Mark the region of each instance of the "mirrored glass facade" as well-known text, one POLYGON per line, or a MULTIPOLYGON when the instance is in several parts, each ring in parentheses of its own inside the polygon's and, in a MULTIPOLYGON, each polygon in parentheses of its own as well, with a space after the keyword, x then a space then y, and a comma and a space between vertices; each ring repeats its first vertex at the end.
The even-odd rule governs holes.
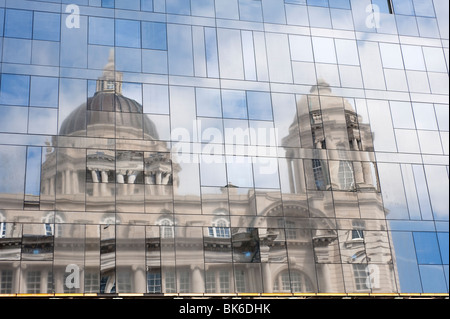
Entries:
POLYGON ((274 293, 449 293, 449 4, 448 0, 4 0, 0 2, 0 294, 79 293, 199 294, 274 293))

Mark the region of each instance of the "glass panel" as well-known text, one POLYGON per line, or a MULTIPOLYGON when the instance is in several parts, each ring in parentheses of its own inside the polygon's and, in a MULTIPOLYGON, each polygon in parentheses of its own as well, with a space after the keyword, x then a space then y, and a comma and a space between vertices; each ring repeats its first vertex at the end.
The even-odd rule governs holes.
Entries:
POLYGON ((114 45, 115 41, 114 36, 115 32, 114 31, 114 19, 101 18, 91 17, 89 19, 89 44, 110 45, 114 45))
POLYGON ((147 293, 162 293, 161 263, 161 240, 160 231, 159 227, 155 226, 146 226, 146 256, 147 278, 147 293))
POLYGON ((29 115, 29 124, 28 133, 33 134, 40 134, 57 135, 57 110, 55 109, 33 108, 30 108, 29 115))
POLYGON ((433 2, 432 0, 413 0, 416 15, 419 16, 423 16, 434 17, 435 15, 434 9, 433 2))
POLYGON ((241 34, 239 30, 235 30, 221 29, 221 28, 217 30, 217 35, 220 69, 220 74, 222 78, 235 79, 244 79, 244 69, 242 53, 242 49, 241 34))
POLYGON ((25 200, 33 202, 39 202, 41 176, 42 149, 39 147, 29 147, 27 151, 26 181, 25 186, 25 200))
POLYGON ((196 125, 195 121, 197 117, 196 115, 195 92, 194 88, 182 87, 170 87, 170 110, 172 115, 171 118, 172 140, 176 141, 191 142, 196 142, 197 138, 196 125))
POLYGON ((255 55, 253 33, 249 31, 242 31, 242 46, 243 52, 244 68, 245 80, 256 80, 257 76, 256 72, 255 55))
POLYGON ((227 167, 228 183, 236 187, 241 187, 245 188, 254 186, 253 177, 253 171, 252 167, 251 158, 241 157, 230 157, 230 156, 226 158, 227 167))
POLYGON ((323 38, 313 37, 312 40, 314 51, 314 56, 315 62, 320 63, 337 63, 337 61, 335 53, 336 52, 333 39, 329 38, 323 38))
POLYGON ((72 210, 75 211, 85 211, 85 192, 86 170, 86 150, 71 148, 61 148, 57 150, 57 164, 56 187, 56 209, 64 211, 72 210))
POLYGON ((266 33, 266 40, 268 61, 269 73, 271 81, 275 82, 288 83, 292 83, 292 75, 290 55, 289 48, 289 43, 287 35, 281 34, 270 33, 266 33))
POLYGON ((403 185, 401 171, 399 165, 395 164, 391 164, 379 163, 378 166, 380 178, 381 187, 383 194, 384 203, 385 207, 389 210, 388 219, 409 219, 408 209, 407 207, 406 198, 403 189, 403 185))
POLYGON ((190 0, 186 1, 187 0, 167 0, 166 5, 167 13, 190 15, 190 0))
POLYGON ((116 293, 116 237, 116 225, 107 223, 107 225, 102 225, 100 229, 101 231, 100 240, 100 293, 116 293))
POLYGON ((265 22, 274 23, 285 24, 286 22, 284 6, 284 1, 282 0, 262 0, 264 19, 265 22))
POLYGON ((138 48, 142 47, 141 46, 141 29, 139 21, 125 20, 115 20, 115 37, 116 45, 119 46, 138 48))
POLYGON ((167 114, 169 114, 169 86, 156 85, 144 84, 143 87, 143 98, 144 102, 143 103, 144 113, 167 114))
POLYGON ((374 138, 374 145, 376 151, 385 151, 396 152, 397 150, 391 118, 390 114, 389 105, 387 101, 380 101, 368 100, 367 103, 368 110, 370 118, 370 122, 373 133, 376 138, 374 138))
POLYGON ((412 0, 393 0, 393 4, 394 8, 396 14, 413 15, 414 15, 414 9, 413 5, 412 0))
POLYGON ((309 7, 308 10, 310 22, 311 27, 326 28, 331 28, 331 21, 330 12, 328 8, 313 7, 309 7))
POLYGON ((436 166, 426 165, 425 169, 428 185, 432 208, 436 220, 449 220, 449 198, 447 195, 449 192, 449 183, 448 176, 445 171, 444 166, 436 166))
POLYGON ((416 125, 417 129, 433 130, 437 130, 438 128, 435 115, 434 108, 432 104, 415 103, 413 103, 413 108, 416 125))
POLYGON ((192 15, 202 16, 209 17, 213 17, 215 16, 214 5, 214 0, 191 0, 191 3, 192 15))
POLYGON ((0 106, 0 131, 7 133, 26 133, 28 126, 28 108, 24 107, 0 106))
POLYGON ((439 48, 437 48, 423 47, 423 51, 426 65, 428 71, 431 72, 447 72, 447 68, 443 51, 439 48))
POLYGON ((417 190, 417 194, 420 206, 422 219, 425 220, 429 220, 433 219, 432 210, 428 190, 426 179, 423 166, 413 165, 413 168, 415 183, 417 190))
POLYGON ((420 264, 442 264, 437 238, 435 233, 421 233, 417 232, 413 233, 418 262, 420 264))
POLYGON ((150 22, 142 22, 142 47, 146 49, 167 50, 167 30, 166 25, 162 23, 150 22))
POLYGON ((442 266, 424 265, 420 265, 419 267, 422 280, 423 290, 426 293, 448 293, 448 289, 445 284, 446 280, 442 266))
POLYGON ((31 294, 54 293, 54 282, 52 268, 53 270, 53 263, 49 261, 37 263, 33 261, 22 261, 19 268, 18 264, 16 270, 21 273, 23 279, 20 283, 20 288, 18 292, 24 294, 31 294))
POLYGON ((248 91, 247 94, 248 107, 249 119, 256 120, 272 120, 273 118, 272 109, 272 105, 270 93, 262 92, 252 92, 248 91))
POLYGON ((348 40, 344 40, 336 39, 335 42, 337 54, 338 63, 341 64, 355 65, 359 65, 359 58, 357 46, 356 41, 348 40))
POLYGON ((201 158, 200 168, 201 178, 201 186, 213 186, 224 187, 227 183, 227 179, 225 163, 225 158, 221 156, 202 155, 201 158))
POLYGON ((73 225, 55 224, 56 231, 55 238, 55 258, 53 268, 53 275, 55 282, 55 289, 56 293, 80 293, 82 288, 81 284, 84 280, 83 276, 85 261, 85 241, 86 231, 84 225, 73 225))
POLYGON ((293 35, 289 35, 289 40, 291 55, 293 61, 300 61, 313 62, 314 60, 311 38, 306 36, 293 35))
POLYGON ((275 158, 269 158, 259 157, 255 158, 253 167, 254 173, 255 188, 279 188, 280 186, 279 182, 278 165, 278 160, 275 158))
MULTIPOLYGON (((11 223, 0 222, 0 238, 1 242, 0 247, 0 261, 9 261, 20 260, 21 256, 22 226, 11 223)), ((4 271, 2 266, 0 266, 0 276, 5 276, 4 271)), ((1 288, 4 289, 3 279, 0 281, 3 285, 0 285, 1 288)))
POLYGON ((84 291, 86 293, 99 293, 100 289, 100 226, 96 225, 86 225, 86 233, 85 252, 84 291))
POLYGON ((448 106, 442 105, 435 105, 435 107, 436 115, 440 131, 449 131, 449 110, 448 106))
POLYGON ((58 99, 59 81, 57 78, 43 77, 31 77, 30 102, 30 106, 51 107, 57 108, 58 103, 58 99))
POLYGON ((262 275, 261 266, 260 264, 247 265, 249 264, 241 264, 235 263, 234 265, 235 285, 235 289, 237 293, 263 293, 262 275))
POLYGON ((61 29, 61 48, 60 53, 61 61, 60 65, 66 67, 83 68, 87 67, 88 39, 88 17, 79 15, 79 28, 67 28, 65 25, 66 19, 64 17, 61 22, 64 25, 61 29))
POLYGON ((178 291, 181 293, 204 293, 205 288, 204 281, 204 253, 203 249, 204 245, 203 240, 203 229, 200 227, 176 227, 176 238, 175 236, 176 248, 178 291))
POLYGON ((0 100, 0 104, 27 106, 29 101, 29 92, 30 78, 27 76, 14 75, 6 74, 2 74, 1 77, 0 100))
POLYGON ((19 10, 7 9, 5 19, 5 36, 8 37, 31 39, 32 35, 33 21, 33 11, 19 10))
POLYGON ((407 102, 397 102, 391 101, 390 104, 394 128, 415 129, 414 116, 412 110, 411 103, 407 102))
POLYGON ((366 88, 377 89, 385 90, 385 83, 384 76, 382 70, 382 62, 379 49, 377 43, 364 41, 358 41, 358 46, 364 83, 366 88))
POLYGON ((262 8, 261 1, 245 0, 239 0, 239 5, 240 19, 243 20, 249 21, 262 22, 262 8))
POLYGON ((0 146, 0 161, 2 164, 0 170, 0 199, 2 208, 22 209, 24 197, 25 174, 26 156, 26 147, 12 146, 0 146))
POLYGON ((260 249, 260 242, 258 233, 258 229, 254 228, 232 228, 231 231, 232 236, 233 258, 234 263, 257 263, 261 262, 260 249))
POLYGON ((394 44, 380 43, 381 57, 382 57, 383 67, 388 68, 390 68, 403 69, 404 65, 403 66, 403 61, 401 47, 398 45, 394 44))
POLYGON ((46 261, 53 260, 54 248, 55 224, 24 224, 23 227, 22 250, 22 260, 35 261, 46 261))
POLYGON ((247 104, 246 95, 244 91, 240 91, 222 90, 222 94, 223 116, 226 118, 247 119, 248 117, 247 104))
POLYGON ((42 12, 35 12, 34 17, 33 38, 39 40, 60 41, 60 22, 61 18, 59 14, 50 13, 42 12))
POLYGON ((121 226, 117 226, 116 248, 117 284, 117 292, 122 293, 146 293, 146 271, 145 262, 146 258, 145 241, 145 226, 121 226))
POLYGON ((214 89, 208 89, 196 88, 196 96, 197 114, 198 116, 213 117, 222 117, 222 110, 220 90, 214 89))
MULTIPOLYGON (((190 26, 176 25, 170 24, 167 26, 168 40, 168 50, 169 70, 170 74, 178 75, 193 76, 194 70, 192 43, 192 31, 190 26)), ((180 2, 184 3, 187 1, 182 1, 180 2)))

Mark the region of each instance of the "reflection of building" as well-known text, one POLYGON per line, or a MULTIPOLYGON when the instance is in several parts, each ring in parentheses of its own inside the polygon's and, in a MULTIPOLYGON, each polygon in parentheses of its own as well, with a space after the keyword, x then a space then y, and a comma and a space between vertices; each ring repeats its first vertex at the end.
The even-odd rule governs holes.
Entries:
POLYGON ((380 196, 370 128, 346 100, 332 95, 327 83, 320 82, 298 104, 298 116, 285 140, 287 166, 289 170, 289 189, 285 191, 244 189, 229 184, 217 190, 202 194, 202 215, 195 214, 200 198, 177 194, 180 166, 171 159, 170 149, 166 143, 159 142, 156 127, 143 113, 141 104, 122 95, 121 74, 114 71, 114 62, 111 58, 101 78, 97 82, 97 92, 84 104, 75 109, 63 122, 58 136, 47 149, 42 166, 40 209, 49 211, 47 219, 29 223, 18 214, 16 222, 0 223, 0 293, 86 292, 105 293, 120 292, 135 293, 336 292, 396 292, 393 258, 380 196), (79 288, 69 289, 66 283, 68 265, 78 265, 81 279, 79 288), (290 147, 289 141, 294 139, 299 129, 302 148, 290 147))

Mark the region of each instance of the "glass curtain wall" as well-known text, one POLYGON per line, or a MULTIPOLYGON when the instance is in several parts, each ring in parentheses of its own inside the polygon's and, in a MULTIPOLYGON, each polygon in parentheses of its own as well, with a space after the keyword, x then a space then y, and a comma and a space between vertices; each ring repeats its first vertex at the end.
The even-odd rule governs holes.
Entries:
POLYGON ((0 1, 0 294, 31 293, 90 293, 199 294, 274 293, 447 293, 449 288, 449 100, 449 5, 447 0, 62 0, 0 1))

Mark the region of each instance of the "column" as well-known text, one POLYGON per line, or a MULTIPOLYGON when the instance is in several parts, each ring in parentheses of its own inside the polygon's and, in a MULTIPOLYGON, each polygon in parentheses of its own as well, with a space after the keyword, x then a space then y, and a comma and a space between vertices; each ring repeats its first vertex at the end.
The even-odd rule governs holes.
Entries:
POLYGON ((192 271, 192 283, 193 281, 192 292, 195 293, 204 293, 205 288, 205 284, 202 273, 200 267, 196 266, 194 266, 194 268, 192 271))

